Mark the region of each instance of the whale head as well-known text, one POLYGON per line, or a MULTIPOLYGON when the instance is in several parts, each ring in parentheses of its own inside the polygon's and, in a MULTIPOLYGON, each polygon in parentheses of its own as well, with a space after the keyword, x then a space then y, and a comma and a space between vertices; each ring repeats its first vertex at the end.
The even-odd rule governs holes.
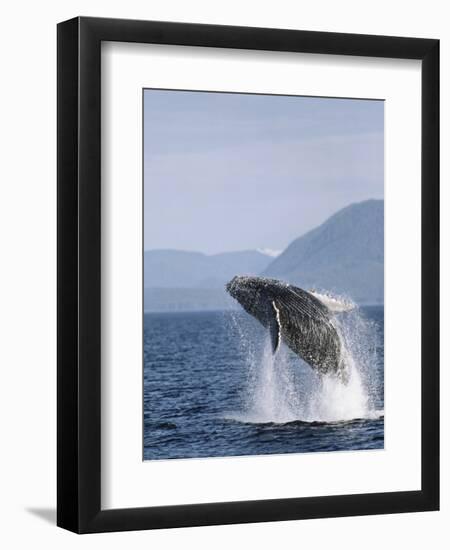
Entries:
POLYGON ((280 286, 280 282, 272 279, 252 276, 235 276, 232 280, 227 283, 226 288, 227 292, 249 313, 266 325, 267 311, 271 306, 273 300, 278 287, 280 286))

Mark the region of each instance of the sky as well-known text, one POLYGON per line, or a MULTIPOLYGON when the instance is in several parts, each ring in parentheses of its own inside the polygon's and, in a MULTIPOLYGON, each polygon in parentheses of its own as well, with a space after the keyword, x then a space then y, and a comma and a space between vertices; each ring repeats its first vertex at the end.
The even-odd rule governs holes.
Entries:
POLYGON ((144 90, 144 249, 172 249, 198 251, 208 254, 239 250, 258 249, 283 250, 290 242, 326 220, 332 214, 351 203, 384 196, 384 101, 223 93, 144 90))

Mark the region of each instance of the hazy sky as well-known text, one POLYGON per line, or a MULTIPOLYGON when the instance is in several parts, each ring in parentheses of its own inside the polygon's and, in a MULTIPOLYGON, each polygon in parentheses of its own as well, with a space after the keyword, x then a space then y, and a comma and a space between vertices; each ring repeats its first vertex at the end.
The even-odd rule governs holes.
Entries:
POLYGON ((317 225, 339 209, 351 203, 371 198, 383 198, 384 148, 384 103, 380 101, 196 92, 145 90, 144 95, 144 246, 145 250, 166 248, 201 251, 209 254, 226 251, 263 248, 284 249, 291 241, 317 225))

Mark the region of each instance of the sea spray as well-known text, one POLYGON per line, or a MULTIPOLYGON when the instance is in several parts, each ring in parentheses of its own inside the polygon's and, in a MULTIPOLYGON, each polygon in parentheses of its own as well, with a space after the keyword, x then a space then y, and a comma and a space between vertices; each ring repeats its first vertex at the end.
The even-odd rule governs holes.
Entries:
POLYGON ((298 400, 298 386, 295 379, 295 373, 290 364, 289 351, 283 346, 273 355, 270 339, 267 335, 265 339, 261 357, 258 364, 250 363, 250 368, 252 385, 248 387, 247 412, 248 418, 255 422, 268 422, 285 423, 298 419, 298 408, 301 404, 298 400))
POLYGON ((377 358, 376 326, 366 319, 358 307, 336 315, 333 322, 341 340, 343 357, 347 371, 346 384, 338 377, 332 374, 321 376, 287 348, 284 344, 273 355, 268 331, 258 331, 259 338, 249 337, 249 324, 243 325, 241 315, 232 315, 234 327, 238 332, 240 345, 247 367, 247 378, 242 397, 242 411, 231 416, 236 420, 255 423, 286 423, 296 421, 333 423, 365 418, 376 418, 383 412, 376 410, 377 398, 373 373, 377 358))

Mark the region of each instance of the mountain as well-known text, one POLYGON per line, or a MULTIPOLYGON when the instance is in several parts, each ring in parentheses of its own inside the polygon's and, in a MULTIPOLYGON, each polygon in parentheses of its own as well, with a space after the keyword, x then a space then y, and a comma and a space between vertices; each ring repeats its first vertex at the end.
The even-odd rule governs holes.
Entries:
POLYGON ((281 279, 306 289, 311 288, 328 291, 347 296, 360 304, 382 303, 384 299, 384 200, 370 200, 350 205, 336 213, 319 226, 293 241, 282 253, 275 258, 261 251, 253 250, 207 255, 202 253, 174 250, 153 250, 144 252, 144 311, 176 311, 229 309, 239 307, 225 292, 224 284, 236 275, 259 275, 281 279))
POLYGON ((223 253, 212 255, 208 255, 198 252, 193 252, 174 250, 152 250, 144 252, 144 288, 186 288, 223 289, 224 285, 237 273, 241 274, 256 275, 262 272, 269 264, 273 258, 268 255, 255 250, 223 253))
POLYGON ((368 200, 363 202, 352 204, 334 214, 321 225, 295 240, 261 272, 263 276, 278 278, 305 288, 313 288, 322 289, 349 296, 358 303, 382 303, 384 299, 384 200, 368 200))

